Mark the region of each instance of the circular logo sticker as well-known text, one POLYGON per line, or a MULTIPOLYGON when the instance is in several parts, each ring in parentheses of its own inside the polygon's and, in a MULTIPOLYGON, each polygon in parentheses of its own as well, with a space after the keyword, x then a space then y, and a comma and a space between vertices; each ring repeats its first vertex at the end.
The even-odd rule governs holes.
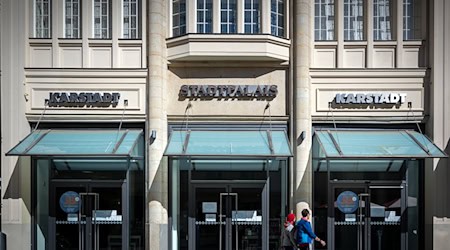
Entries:
POLYGON ((345 191, 341 193, 340 193, 337 199, 336 203, 339 210, 344 213, 352 213, 356 211, 359 205, 359 200, 358 195, 351 191, 345 191))
POLYGON ((63 193, 60 198, 59 201, 60 206, 62 210, 66 213, 74 213, 78 212, 80 205, 80 199, 79 194, 73 191, 68 191, 64 193, 63 193))

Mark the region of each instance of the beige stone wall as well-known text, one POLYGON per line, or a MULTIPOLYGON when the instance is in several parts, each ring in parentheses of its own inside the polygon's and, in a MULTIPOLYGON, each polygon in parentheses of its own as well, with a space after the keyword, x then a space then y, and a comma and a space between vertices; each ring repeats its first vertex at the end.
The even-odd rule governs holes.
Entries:
POLYGON ((336 121, 348 120, 357 122, 360 121, 371 121, 375 119, 382 121, 413 122, 422 122, 429 107, 425 102, 427 94, 425 90, 426 82, 426 69, 409 69, 407 70, 367 70, 363 71, 351 70, 330 71, 328 70, 311 70, 311 94, 312 116, 315 121, 331 121, 334 116, 336 121), (337 93, 352 94, 407 94, 403 103, 389 104, 360 104, 338 105, 334 99, 337 93))
POLYGON ((189 99, 179 100, 180 87, 183 85, 276 85, 278 90, 278 94, 270 103, 270 115, 276 117, 283 117, 287 115, 286 104, 286 77, 287 71, 284 69, 275 69, 266 67, 256 68, 246 68, 222 67, 218 68, 200 67, 190 67, 186 68, 174 67, 168 71, 168 81, 167 96, 168 104, 167 113, 169 117, 181 117, 185 115, 186 108, 189 102, 192 105, 189 111, 189 115, 195 117, 207 116, 234 117, 236 118, 243 117, 247 118, 252 117, 256 118, 260 117, 269 116, 269 111, 265 109, 268 101, 264 99, 225 99, 212 98, 207 100, 203 99, 194 99, 190 101, 189 99))
POLYGON ((26 24, 21 31, 26 34, 26 46, 22 47, 27 51, 26 63, 26 67, 37 68, 147 68, 146 56, 147 52, 146 43, 146 9, 147 1, 142 1, 142 6, 140 16, 142 21, 138 24, 141 31, 141 39, 123 39, 122 25, 122 1, 111 1, 111 30, 110 39, 93 39, 93 1, 89 0, 81 0, 81 7, 80 11, 81 15, 81 38, 77 39, 65 39, 64 26, 64 1, 52 1, 52 12, 51 19, 52 31, 51 38, 45 39, 27 39, 33 37, 33 14, 32 1, 26 0, 30 3, 27 14, 24 18, 26 24))
MULTIPOLYGON (((448 154, 450 153, 450 87, 450 31, 450 19, 449 15, 450 11, 450 2, 446 0, 435 0, 430 2, 430 25, 429 29, 430 33, 430 65, 431 69, 430 101, 430 118, 427 124, 427 131, 437 145, 448 154)), ((436 159, 433 161, 429 161, 425 168, 425 224, 426 244, 425 249, 432 249, 443 250, 448 248, 450 225, 450 161, 447 159, 436 159)))
POLYGON ((25 70, 26 80, 25 90, 26 114, 29 121, 36 121, 41 118, 41 114, 45 111, 45 115, 41 121, 77 121, 81 120, 88 121, 121 120, 122 118, 127 121, 144 121, 146 109, 146 86, 147 70, 143 69, 133 70, 90 70, 74 69, 54 70, 29 69, 25 70), (45 106, 45 100, 49 98, 49 92, 70 93, 119 93, 120 95, 117 106, 99 107, 89 107, 85 106, 79 107, 53 107, 45 106), (127 105, 124 104, 126 99, 127 105))
POLYGON ((0 62, 1 68, 1 133, 2 137, 1 144, 1 208, 2 212, 1 216, 2 230, 7 236, 7 249, 30 249, 31 243, 31 190, 30 186, 31 174, 30 163, 29 158, 6 157, 5 153, 22 139, 29 133, 30 129, 25 116, 25 107, 24 96, 25 92, 23 71, 26 54, 24 49, 26 34, 24 33, 26 16, 25 10, 28 1, 12 1, 0 0, 0 32, 2 37, 0 62))

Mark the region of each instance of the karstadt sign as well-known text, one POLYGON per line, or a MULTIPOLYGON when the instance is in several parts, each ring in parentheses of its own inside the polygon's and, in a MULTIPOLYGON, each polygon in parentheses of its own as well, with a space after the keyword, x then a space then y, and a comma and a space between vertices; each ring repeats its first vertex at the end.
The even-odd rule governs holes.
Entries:
POLYGON ((120 97, 120 93, 110 93, 88 92, 84 92, 78 93, 72 92, 68 93, 62 92, 50 92, 49 97, 46 101, 49 107, 102 107, 110 107, 108 106, 117 107, 120 97))
POLYGON ((335 104, 389 104, 394 105, 401 104, 405 103, 407 95, 406 93, 369 93, 365 94, 359 93, 337 93, 334 99, 335 104))

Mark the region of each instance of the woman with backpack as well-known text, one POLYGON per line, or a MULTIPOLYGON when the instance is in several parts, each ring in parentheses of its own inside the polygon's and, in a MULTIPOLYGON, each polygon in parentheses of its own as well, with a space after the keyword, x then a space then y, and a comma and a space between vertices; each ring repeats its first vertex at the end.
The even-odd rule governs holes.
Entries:
POLYGON ((311 225, 309 221, 310 217, 310 213, 308 209, 305 209, 301 211, 302 217, 296 224, 297 236, 297 245, 299 249, 300 250, 307 250, 311 249, 309 247, 313 239, 314 240, 320 242, 321 245, 324 246, 326 245, 326 242, 317 237, 315 233, 312 230, 312 229, 311 225))
POLYGON ((297 250, 297 246, 295 238, 295 232, 296 234, 295 225, 296 218, 294 214, 288 214, 288 215, 284 224, 284 226, 281 238, 281 245, 283 250, 297 250))

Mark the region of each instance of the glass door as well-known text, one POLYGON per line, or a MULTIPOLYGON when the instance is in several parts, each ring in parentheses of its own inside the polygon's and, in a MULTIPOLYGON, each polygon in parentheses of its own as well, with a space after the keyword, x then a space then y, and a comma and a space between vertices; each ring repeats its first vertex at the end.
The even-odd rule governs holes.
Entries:
POLYGON ((123 202, 122 187, 123 182, 74 182, 66 180, 63 182, 54 182, 52 186, 52 195, 50 201, 51 210, 50 217, 52 230, 50 242, 54 242, 53 249, 76 250, 81 250, 122 249, 123 240, 122 229, 123 202))
MULTIPOLYGON (((376 185, 370 185, 369 188, 371 205, 370 222, 370 243, 371 241, 370 250, 388 250, 405 249, 404 241, 402 241, 402 235, 401 228, 403 215, 406 215, 406 202, 404 194, 405 190, 403 185, 392 186, 376 185)), ((404 223, 407 225, 405 220, 404 223)))
POLYGON ((359 250, 365 249, 364 246, 366 242, 363 236, 366 230, 367 208, 366 210, 367 198, 367 189, 363 186, 340 186, 334 188, 334 192, 332 204, 335 204, 329 207, 332 209, 331 213, 334 214, 333 231, 334 239, 333 241, 335 250, 346 250, 350 249, 359 250))
POLYGON ((332 237, 331 244, 331 249, 338 250, 350 249, 365 250, 405 249, 405 237, 402 237, 401 224, 407 222, 402 220, 406 208, 404 183, 400 185, 392 184, 387 185, 377 184, 340 184, 336 183, 331 185, 332 191, 330 213, 332 216, 331 233, 332 237))
POLYGON ((267 201, 264 198, 264 184, 194 184, 193 201, 191 207, 193 211, 190 226, 190 249, 203 250, 203 249, 236 250, 264 249, 266 239, 263 239, 264 232, 263 225, 268 222, 263 220, 267 207, 262 204, 267 201))

